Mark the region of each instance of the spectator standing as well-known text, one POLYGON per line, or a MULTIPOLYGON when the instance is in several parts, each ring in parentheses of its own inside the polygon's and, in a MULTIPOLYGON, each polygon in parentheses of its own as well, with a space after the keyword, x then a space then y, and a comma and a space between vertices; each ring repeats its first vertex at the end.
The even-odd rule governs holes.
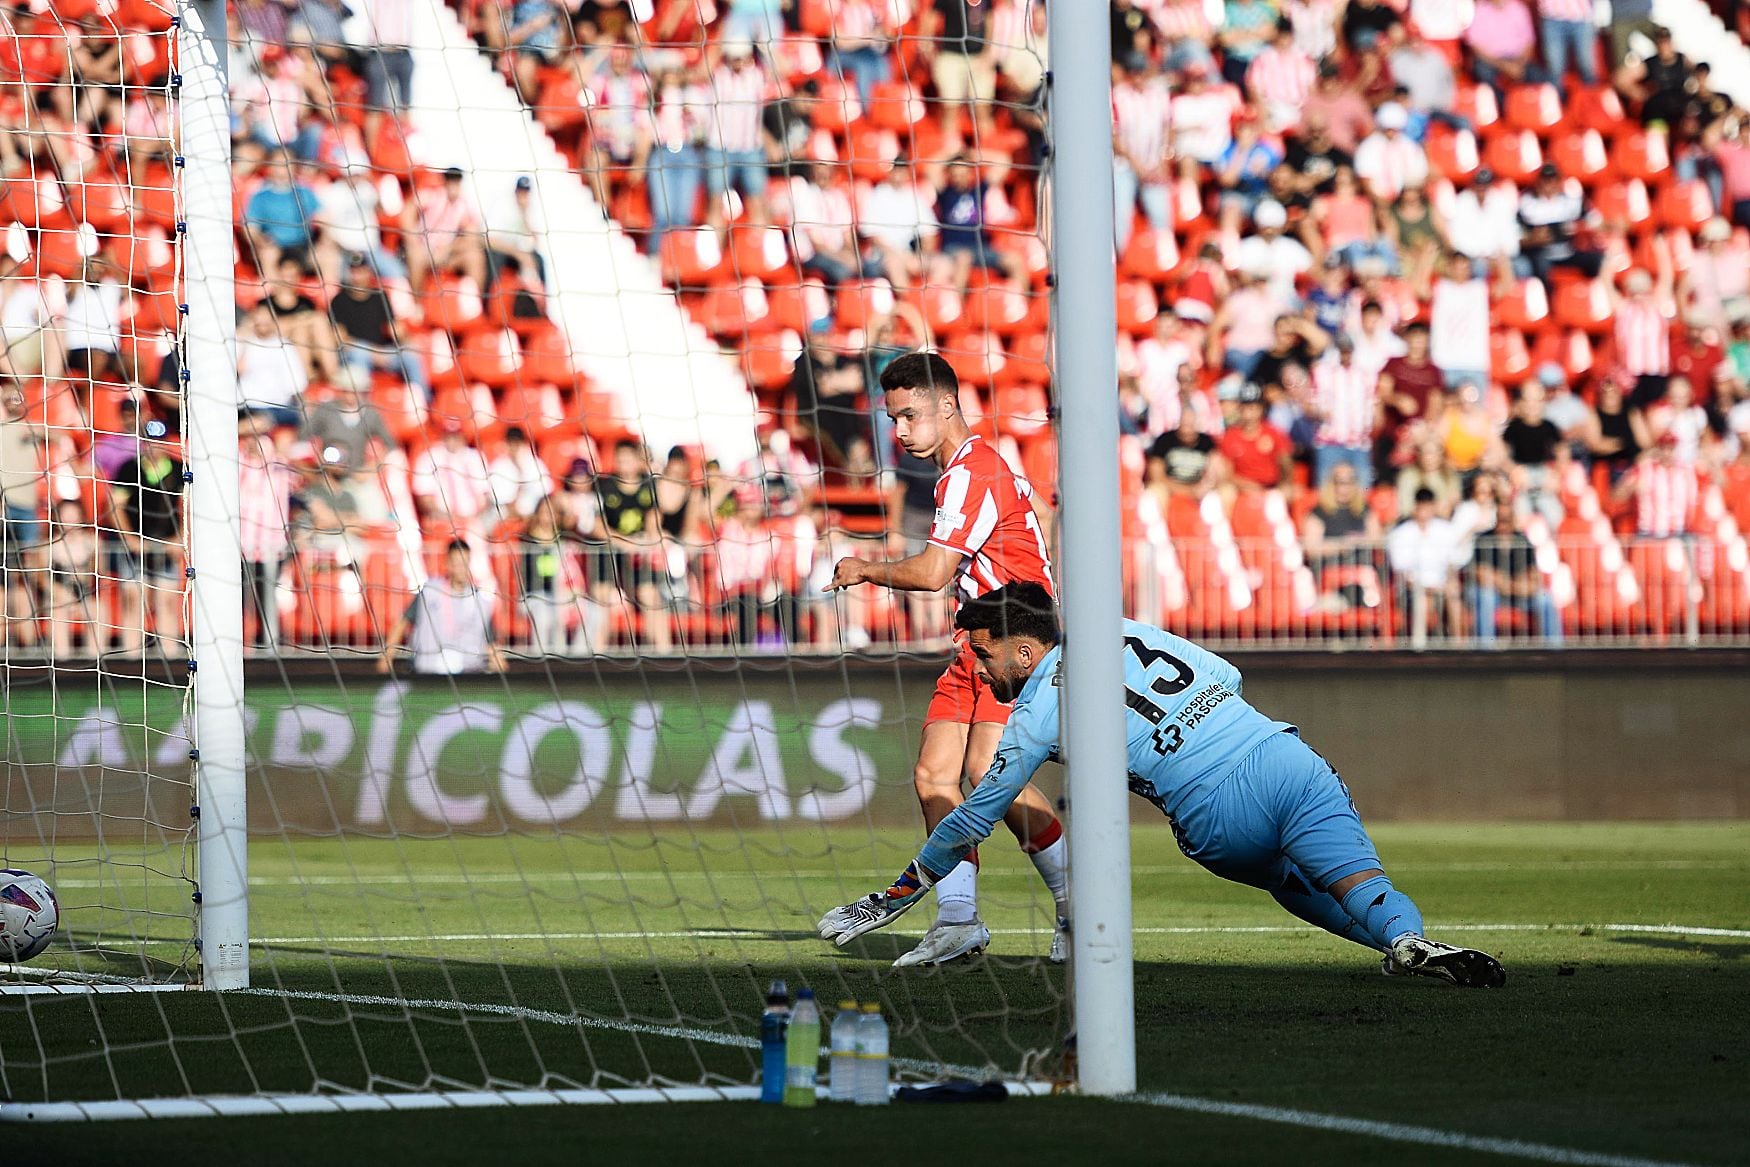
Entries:
POLYGON ((810 331, 805 352, 796 363, 790 386, 797 408, 798 422, 816 441, 821 466, 831 466, 859 476, 873 475, 875 469, 868 418, 862 400, 864 393, 862 363, 834 346, 827 331, 818 327, 810 331))
POLYGON ((1429 620, 1436 629, 1444 625, 1448 635, 1457 637, 1460 606, 1459 583, 1455 570, 1461 540, 1452 523, 1437 516, 1434 492, 1424 488, 1415 494, 1411 516, 1394 528, 1387 539, 1387 554, 1396 581, 1402 609, 1410 615, 1412 636, 1419 636, 1429 620))
POLYGON ((1230 84, 1243 87, 1249 66, 1267 47, 1275 34, 1278 18, 1276 9, 1262 0, 1226 0, 1222 27, 1216 38, 1223 50, 1222 76, 1230 84))
POLYGON ((1160 233, 1172 229, 1172 158, 1168 138, 1172 97, 1163 77, 1156 73, 1146 55, 1134 52, 1125 57, 1122 73, 1112 86, 1116 249, 1121 253, 1129 241, 1138 200, 1153 230, 1160 233))
POLYGON ((1703 443, 1712 439, 1707 411, 1696 402, 1693 386, 1687 377, 1675 376, 1670 379, 1666 397, 1649 408, 1645 414, 1648 430, 1655 447, 1667 435, 1675 436, 1676 443, 1671 453, 1672 460, 1678 464, 1695 468, 1702 459, 1703 443))
POLYGON ((750 222, 766 223, 765 191, 768 177, 761 116, 763 105, 773 94, 775 88, 763 65, 755 59, 753 46, 744 40, 722 44, 719 61, 709 77, 713 97, 707 116, 704 139, 708 193, 707 222, 721 230, 725 224, 724 196, 733 189, 744 200, 750 222))
POLYGON ((992 106, 996 87, 996 54, 988 36, 994 6, 981 0, 931 0, 924 27, 926 38, 918 43, 921 55, 929 63, 941 110, 941 126, 945 140, 953 148, 960 143, 959 119, 963 106, 974 122, 976 140, 985 140, 994 127, 992 106))
POLYGON ((1596 408, 1596 424, 1588 443, 1589 453, 1607 467, 1608 480, 1613 487, 1619 484, 1634 466, 1641 454, 1651 443, 1641 410, 1629 400, 1628 386, 1615 373, 1604 378, 1599 387, 1596 408))
POLYGON ((253 621, 252 647, 274 649, 280 644, 277 593, 278 575, 289 544, 291 500, 300 480, 297 471, 281 456, 271 437, 272 418, 264 411, 244 411, 238 418, 240 530, 245 609, 253 621))
POLYGON ((180 636, 180 606, 183 576, 179 543, 183 514, 184 465, 173 449, 166 427, 159 421, 147 422, 138 454, 120 466, 110 491, 113 522, 106 574, 120 583, 119 617, 122 652, 136 655, 144 648, 146 616, 150 614, 160 647, 170 656, 175 650, 172 643, 180 636))
POLYGON ((1618 365, 1634 380, 1631 404, 1644 408, 1665 396, 1671 369, 1670 325, 1674 313, 1669 306, 1669 298, 1656 290, 1654 278, 1644 268, 1633 268, 1624 277, 1625 296, 1615 296, 1615 336, 1618 365))
POLYGON ((55 659, 63 659, 74 654, 73 630, 76 623, 84 628, 83 655, 95 655, 102 646, 102 634, 91 603, 96 593, 98 568, 98 540, 96 532, 81 503, 75 500, 62 500, 55 504, 52 537, 46 548, 49 588, 48 599, 51 649, 55 659))
POLYGON ((642 451, 636 442, 622 439, 614 448, 614 474, 598 478, 595 490, 621 594, 643 613, 642 628, 652 650, 667 652, 673 641, 662 587, 667 577, 662 555, 660 515, 657 507, 656 486, 642 451))
POLYGON ((863 274, 854 226, 856 220, 852 193, 844 183, 836 182, 832 163, 812 153, 803 166, 796 167, 785 184, 790 204, 791 248, 802 271, 819 277, 831 291, 863 274))
POLYGON ((830 43, 831 50, 829 66, 854 88, 863 107, 868 108, 875 86, 890 81, 892 74, 892 45, 899 26, 891 0, 842 0, 834 7, 830 43))
POLYGON ((1317 424, 1314 439, 1314 479, 1324 482, 1339 464, 1353 467, 1364 490, 1372 481, 1372 445, 1377 402, 1377 370, 1356 362, 1354 341, 1346 334, 1337 335, 1334 354, 1319 360, 1311 370, 1315 390, 1312 415, 1317 424))
POLYGON ((1462 382, 1470 382, 1480 385, 1487 383, 1491 316, 1489 289, 1485 281, 1474 273, 1471 262, 1461 254, 1449 257, 1445 274, 1433 284, 1430 313, 1430 358, 1442 372, 1450 389, 1462 382))
POLYGON ((413 60, 410 46, 413 38, 413 0, 369 0, 360 16, 362 24, 352 42, 364 50, 370 112, 367 116, 366 135, 374 140, 375 134, 371 116, 380 119, 384 112, 397 115, 410 104, 412 96, 413 60))
POLYGON ((519 592, 530 627, 531 648, 538 654, 551 655, 568 652, 583 655, 593 652, 593 639, 587 628, 574 650, 567 638, 566 611, 578 598, 557 496, 544 493, 533 505, 516 545, 519 592))
POLYGON ((1507 84, 1532 83, 1544 80, 1545 75, 1536 62, 1537 38, 1531 11, 1523 0, 1477 0, 1476 12, 1463 40, 1471 50, 1473 74, 1480 83, 1490 85, 1503 102, 1507 84))
MULTIPOLYGON (((612 45, 607 54, 607 67, 592 78, 589 87, 589 136, 593 157, 590 179, 596 201, 604 209, 612 207, 614 191, 645 172, 653 143, 650 83, 643 71, 637 67, 633 47, 625 44, 612 45)), ((527 51, 519 54, 519 62, 530 61, 532 70, 538 67, 538 60, 527 51)), ((547 0, 537 0, 538 4, 558 18, 558 8, 547 0)))
POLYGON ((772 539, 764 524, 764 500, 758 486, 742 486, 735 491, 735 511, 720 525, 716 547, 718 581, 724 604, 723 614, 733 625, 736 644, 750 647, 759 641, 761 616, 769 612, 776 590, 773 569, 772 539))
POLYGON ((707 128, 713 116, 709 66, 702 60, 690 66, 672 68, 660 74, 656 92, 655 137, 651 154, 652 180, 649 190, 652 218, 651 251, 657 252, 667 231, 698 224, 698 195, 705 178, 707 128))
POLYGON ((465 538, 453 538, 446 547, 443 571, 424 580, 408 607, 390 629, 377 670, 385 675, 393 671, 394 660, 404 643, 411 649, 415 674, 452 676, 478 672, 503 672, 504 660, 496 642, 492 619, 493 597, 475 584, 472 568, 473 548, 465 538))
POLYGON ((1502 607, 1526 613, 1531 619, 1536 635, 1551 647, 1559 647, 1563 640, 1562 622, 1537 560, 1534 546, 1524 532, 1511 499, 1503 497, 1497 501, 1493 526, 1477 538, 1469 587, 1476 635, 1481 646, 1492 649, 1498 645, 1497 616, 1502 607))
POLYGON ((1559 86, 1564 84, 1568 64, 1571 60, 1583 84, 1593 86, 1599 83, 1594 12, 1592 0, 1538 0, 1545 63, 1552 81, 1559 86))
POLYGON ((1264 112, 1267 125, 1276 132, 1289 132, 1301 124, 1304 106, 1316 82, 1316 69, 1312 58, 1296 44, 1294 24, 1286 17, 1279 19, 1269 46, 1252 59, 1245 74, 1246 90, 1264 112))
POLYGON ((1422 147, 1404 133, 1408 123, 1407 111, 1394 101, 1378 107, 1375 117, 1376 130, 1358 145, 1355 152, 1355 170, 1375 199, 1387 202, 1393 200, 1406 187, 1425 183, 1428 176, 1428 162, 1422 147))
POLYGON ((38 600, 35 587, 42 527, 41 509, 48 490, 43 460, 44 432, 28 415, 25 396, 15 383, 7 383, 0 394, 0 515, 0 572, 4 577, 5 642, 31 646, 37 642, 38 600))
POLYGON ((1009 266, 1004 256, 993 247, 987 225, 989 190, 968 155, 957 155, 948 163, 946 184, 938 196, 935 211, 940 252, 952 265, 952 277, 957 288, 964 292, 972 267, 1009 276, 1009 266))

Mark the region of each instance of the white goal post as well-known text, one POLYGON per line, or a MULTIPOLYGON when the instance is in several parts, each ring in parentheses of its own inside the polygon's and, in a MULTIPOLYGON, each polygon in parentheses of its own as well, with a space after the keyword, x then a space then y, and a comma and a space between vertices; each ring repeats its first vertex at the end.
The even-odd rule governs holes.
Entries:
POLYGON ((187 484, 190 576, 190 669, 195 713, 190 737, 197 813, 197 937, 201 983, 209 989, 235 989, 249 986, 244 645, 236 402, 235 301, 226 15, 224 0, 182 0, 179 13, 180 95, 184 293, 186 297, 184 415, 191 477, 187 484))

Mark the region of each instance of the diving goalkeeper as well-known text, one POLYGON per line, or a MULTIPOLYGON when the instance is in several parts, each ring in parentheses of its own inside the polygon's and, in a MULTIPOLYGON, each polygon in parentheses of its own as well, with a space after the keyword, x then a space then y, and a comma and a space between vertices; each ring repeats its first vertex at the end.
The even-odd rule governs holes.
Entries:
MULTIPOLYGON (((1233 664, 1171 633, 1136 621, 1124 621, 1129 789, 1162 809, 1185 855, 1222 877, 1268 891, 1285 910, 1342 938, 1379 950, 1386 975, 1426 975, 1465 987, 1500 988, 1507 974, 1493 956, 1425 938, 1421 914, 1409 897, 1393 886, 1339 776, 1288 724, 1270 720, 1241 699, 1242 678, 1233 664)), ((1060 637, 1052 598, 1040 585, 1019 581, 963 603, 955 622, 967 635, 980 679, 1014 708, 990 767, 971 795, 936 825, 919 855, 891 887, 829 912, 819 923, 820 935, 839 944, 887 925, 915 904, 936 880, 990 833, 1042 762, 1058 759, 1060 637)))

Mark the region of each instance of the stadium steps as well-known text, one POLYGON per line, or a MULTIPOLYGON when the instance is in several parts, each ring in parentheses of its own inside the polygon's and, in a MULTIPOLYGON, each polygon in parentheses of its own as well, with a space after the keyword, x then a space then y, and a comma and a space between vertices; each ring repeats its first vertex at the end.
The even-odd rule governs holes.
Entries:
POLYGON ((517 175, 531 175, 546 222, 551 314, 567 338, 575 364, 658 451, 674 445, 700 445, 728 465, 738 465, 754 453, 754 400, 741 373, 663 285, 658 270, 604 214, 581 179, 468 36, 453 11, 444 5, 415 5, 414 81, 409 148, 421 166, 463 168, 488 225, 511 200, 517 175))

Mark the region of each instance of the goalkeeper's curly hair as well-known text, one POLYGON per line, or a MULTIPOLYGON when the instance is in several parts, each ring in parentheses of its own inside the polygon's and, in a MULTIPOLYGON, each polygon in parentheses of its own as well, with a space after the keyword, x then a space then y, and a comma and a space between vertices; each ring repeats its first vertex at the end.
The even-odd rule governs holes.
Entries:
POLYGON ((956 627, 967 632, 985 630, 996 640, 1019 636, 1029 637, 1049 646, 1059 644, 1060 636, 1055 601, 1043 585, 1029 581, 1015 581, 973 599, 963 601, 955 620, 956 627))

